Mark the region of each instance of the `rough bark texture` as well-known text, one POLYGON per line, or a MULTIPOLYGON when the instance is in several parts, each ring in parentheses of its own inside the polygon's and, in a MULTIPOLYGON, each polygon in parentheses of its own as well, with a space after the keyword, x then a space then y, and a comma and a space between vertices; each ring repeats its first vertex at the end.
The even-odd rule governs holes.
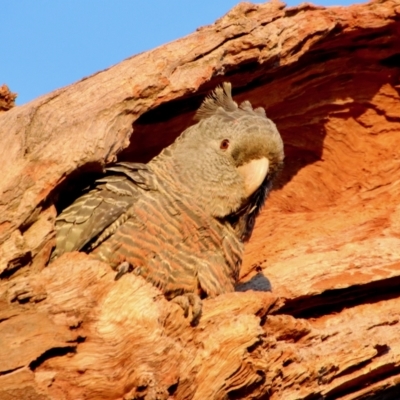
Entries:
POLYGON ((15 106, 15 100, 17 96, 17 94, 10 91, 7 85, 3 84, 0 88, 0 113, 7 111, 13 107, 15 106))
POLYGON ((400 194, 400 0, 389 0, 345 7, 323 8, 307 4, 291 9, 276 1, 260 5, 242 3, 211 26, 205 27, 185 38, 131 58, 107 70, 0 115, 0 144, 3 176, 0 185, 0 399, 8 399, 266 399, 400 399, 400 207, 397 202, 400 194), (273 292, 239 292, 204 301, 204 314, 198 327, 192 329, 179 306, 167 302, 157 289, 132 274, 114 283, 111 268, 80 253, 65 254, 50 266, 46 266, 54 241, 54 216, 105 163, 115 160, 147 161, 191 123, 192 115, 207 92, 226 79, 232 82, 238 102, 245 99, 266 108, 268 116, 275 121, 285 141, 286 163, 284 174, 258 221, 242 270, 242 280, 269 280, 273 292))

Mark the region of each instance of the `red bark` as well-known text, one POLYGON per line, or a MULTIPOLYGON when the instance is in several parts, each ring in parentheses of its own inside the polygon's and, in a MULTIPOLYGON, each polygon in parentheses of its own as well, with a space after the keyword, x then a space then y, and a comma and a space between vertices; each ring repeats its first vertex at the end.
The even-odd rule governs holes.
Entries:
POLYGON ((131 58, 107 70, 0 115, 0 145, 5 173, 0 183, 0 380, 0 398, 59 399, 220 399, 225 398, 272 399, 394 399, 400 396, 400 315, 400 210, 399 206, 400 86, 400 0, 390 0, 346 7, 323 8, 307 4, 291 9, 276 1, 260 5, 241 3, 214 24, 179 40, 131 58), (246 250, 241 280, 246 281, 260 271, 272 285, 272 292, 237 292, 204 301, 202 322, 194 329, 183 316, 180 307, 166 301, 159 291, 139 277, 129 275, 114 283, 110 266, 89 259, 85 254, 71 253, 46 266, 54 240, 54 219, 58 211, 96 171, 111 160, 147 161, 192 123, 191 117, 205 95, 221 81, 232 81, 236 101, 250 100, 254 106, 263 106, 277 125, 285 142, 286 164, 282 178, 266 205, 246 250))

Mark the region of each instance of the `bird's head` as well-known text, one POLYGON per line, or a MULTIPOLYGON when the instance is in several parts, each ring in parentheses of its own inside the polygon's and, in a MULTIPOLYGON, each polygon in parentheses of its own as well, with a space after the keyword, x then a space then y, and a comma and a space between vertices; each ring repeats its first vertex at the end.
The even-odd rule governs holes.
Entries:
POLYGON ((174 143, 160 154, 160 159, 167 159, 173 166, 176 176, 193 194, 193 200, 214 217, 227 220, 234 226, 244 241, 250 236, 256 216, 263 205, 274 179, 282 167, 284 156, 282 139, 274 123, 266 117, 264 108, 253 109, 250 102, 246 101, 239 105, 232 99, 230 83, 224 83, 221 87, 217 87, 213 93, 204 100, 195 117, 198 122, 184 131, 174 143))

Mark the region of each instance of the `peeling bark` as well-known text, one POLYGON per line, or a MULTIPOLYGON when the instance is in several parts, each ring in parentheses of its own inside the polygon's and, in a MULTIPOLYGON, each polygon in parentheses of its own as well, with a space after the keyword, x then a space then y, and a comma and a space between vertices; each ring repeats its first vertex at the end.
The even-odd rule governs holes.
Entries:
POLYGON ((17 96, 17 94, 10 91, 7 85, 3 84, 0 88, 0 113, 7 111, 10 109, 15 106, 15 100, 17 96))

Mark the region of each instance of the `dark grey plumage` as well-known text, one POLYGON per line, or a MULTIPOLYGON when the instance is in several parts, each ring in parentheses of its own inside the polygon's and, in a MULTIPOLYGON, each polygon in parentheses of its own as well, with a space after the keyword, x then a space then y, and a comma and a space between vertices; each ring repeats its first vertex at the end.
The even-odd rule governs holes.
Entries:
POLYGON ((205 100, 196 115, 198 123, 185 130, 175 142, 147 164, 129 163, 119 163, 106 169, 105 176, 96 181, 91 188, 58 216, 56 223, 57 237, 53 258, 67 251, 82 250, 89 252, 95 257, 109 263, 113 268, 132 269, 152 282, 163 291, 168 298, 173 298, 185 308, 190 304, 199 315, 199 297, 213 296, 234 290, 234 285, 237 280, 243 253, 243 242, 249 239, 253 229, 255 219, 262 207, 283 162, 283 143, 275 126, 265 115, 264 109, 253 109, 248 101, 238 106, 231 97, 231 85, 226 83, 205 100))

